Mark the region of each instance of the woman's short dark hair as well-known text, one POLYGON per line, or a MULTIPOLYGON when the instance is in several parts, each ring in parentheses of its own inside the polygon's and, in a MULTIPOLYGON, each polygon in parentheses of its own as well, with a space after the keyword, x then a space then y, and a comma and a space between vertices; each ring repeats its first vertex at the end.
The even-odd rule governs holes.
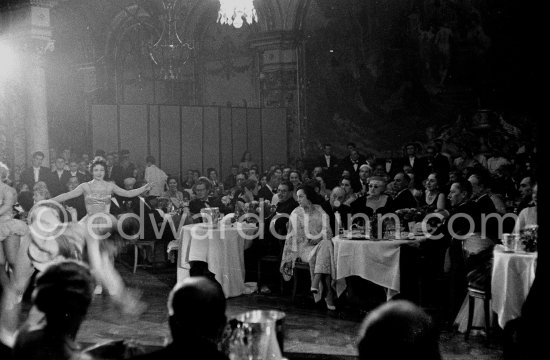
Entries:
POLYGON ((319 197, 312 186, 308 185, 302 185, 304 184, 297 186, 297 191, 302 190, 306 196, 306 197, 311 203, 315 204, 319 204, 319 197))
POLYGON ((296 170, 298 169, 294 169, 290 171, 289 174, 289 178, 290 176, 290 174, 295 173, 298 175, 298 179, 301 181, 302 181, 302 177, 300 171, 296 170))
POLYGON ((174 176, 170 176, 168 177, 167 178, 166 184, 167 182, 167 185, 170 181, 171 180, 175 180, 177 184, 178 182, 179 184, 178 178, 174 176))
POLYGON ((156 160, 154 156, 149 155, 149 156, 146 157, 146 163, 148 163, 155 164, 156 162, 156 160))
POLYGON ((97 160, 93 162, 92 165, 90 169, 93 170, 97 165, 101 165, 105 171, 107 166, 106 163, 102 160, 97 160))
POLYGON ((466 180, 462 179, 460 179, 460 180, 453 182, 457 184, 461 192, 467 192, 470 196, 472 193, 472 186, 470 182, 466 180))
POLYGON ((280 182, 280 185, 286 186, 287 187, 289 192, 292 192, 294 190, 294 186, 291 182, 287 180, 284 180, 280 182))
POLYGON ((257 181, 252 179, 247 179, 241 184, 241 188, 244 192, 245 189, 252 191, 257 187, 257 181))

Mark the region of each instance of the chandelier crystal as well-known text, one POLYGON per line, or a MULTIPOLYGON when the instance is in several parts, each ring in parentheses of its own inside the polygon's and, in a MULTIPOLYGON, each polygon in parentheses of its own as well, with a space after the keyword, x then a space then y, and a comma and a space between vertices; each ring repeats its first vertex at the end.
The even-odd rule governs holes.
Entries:
POLYGON ((177 30, 177 17, 174 11, 179 0, 163 0, 163 6, 164 12, 161 16, 161 20, 163 25, 163 30, 157 42, 152 45, 149 50, 149 55, 155 65, 159 68, 160 74, 160 78, 164 80, 180 80, 183 75, 183 67, 188 60, 194 47, 193 43, 183 42, 179 36, 177 30))
POLYGON ((232 25, 236 28, 241 28, 245 20, 250 26, 255 20, 257 23, 258 19, 257 14, 253 4, 253 0, 220 0, 220 7, 217 22, 224 24, 232 25))

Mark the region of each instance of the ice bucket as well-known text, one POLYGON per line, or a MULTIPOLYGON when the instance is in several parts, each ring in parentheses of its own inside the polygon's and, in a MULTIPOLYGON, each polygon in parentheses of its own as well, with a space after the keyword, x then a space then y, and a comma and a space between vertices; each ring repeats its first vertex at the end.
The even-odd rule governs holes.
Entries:
POLYGON ((284 319, 286 315, 284 312, 273 310, 253 310, 240 314, 235 317, 235 320, 241 324, 245 325, 252 330, 252 333, 262 334, 266 331, 269 325, 275 323, 276 337, 281 353, 284 351, 284 319))
POLYGON ((205 208, 201 209, 201 214, 203 218, 203 222, 207 224, 215 225, 218 221, 220 216, 220 213, 219 208, 215 207, 211 207, 213 208, 205 208))

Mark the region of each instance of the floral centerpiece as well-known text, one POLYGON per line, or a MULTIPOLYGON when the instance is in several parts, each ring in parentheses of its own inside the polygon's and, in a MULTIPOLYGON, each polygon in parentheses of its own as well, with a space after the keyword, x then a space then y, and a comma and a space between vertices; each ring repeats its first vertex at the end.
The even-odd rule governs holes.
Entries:
POLYGON ((236 206, 235 211, 235 217, 239 220, 245 214, 243 220, 250 222, 256 222, 256 216, 260 216, 262 212, 262 206, 263 208, 263 220, 270 217, 274 212, 274 207, 272 207, 270 201, 268 200, 261 202, 255 200, 250 202, 245 203, 243 207, 236 206), (249 216, 253 214, 255 216, 249 216))
POLYGON ((537 247, 538 227, 537 225, 532 225, 520 231, 519 238, 519 248, 527 252, 533 252, 537 251, 537 247))

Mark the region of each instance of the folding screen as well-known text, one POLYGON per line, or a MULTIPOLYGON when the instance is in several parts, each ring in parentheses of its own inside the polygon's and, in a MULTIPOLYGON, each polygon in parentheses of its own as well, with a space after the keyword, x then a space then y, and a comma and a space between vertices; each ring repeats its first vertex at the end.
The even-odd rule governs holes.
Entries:
POLYGON ((185 174, 188 169, 197 169, 204 174, 209 167, 216 169, 223 178, 228 174, 232 164, 239 164, 244 150, 250 150, 253 159, 262 169, 276 163, 286 163, 287 151, 286 108, 233 108, 210 106, 202 107, 192 106, 148 105, 93 105, 91 111, 94 150, 99 148, 109 151, 117 151, 121 149, 129 149, 131 153, 131 160, 137 164, 144 164, 146 154, 154 155, 160 167, 168 173, 175 175, 185 174))

